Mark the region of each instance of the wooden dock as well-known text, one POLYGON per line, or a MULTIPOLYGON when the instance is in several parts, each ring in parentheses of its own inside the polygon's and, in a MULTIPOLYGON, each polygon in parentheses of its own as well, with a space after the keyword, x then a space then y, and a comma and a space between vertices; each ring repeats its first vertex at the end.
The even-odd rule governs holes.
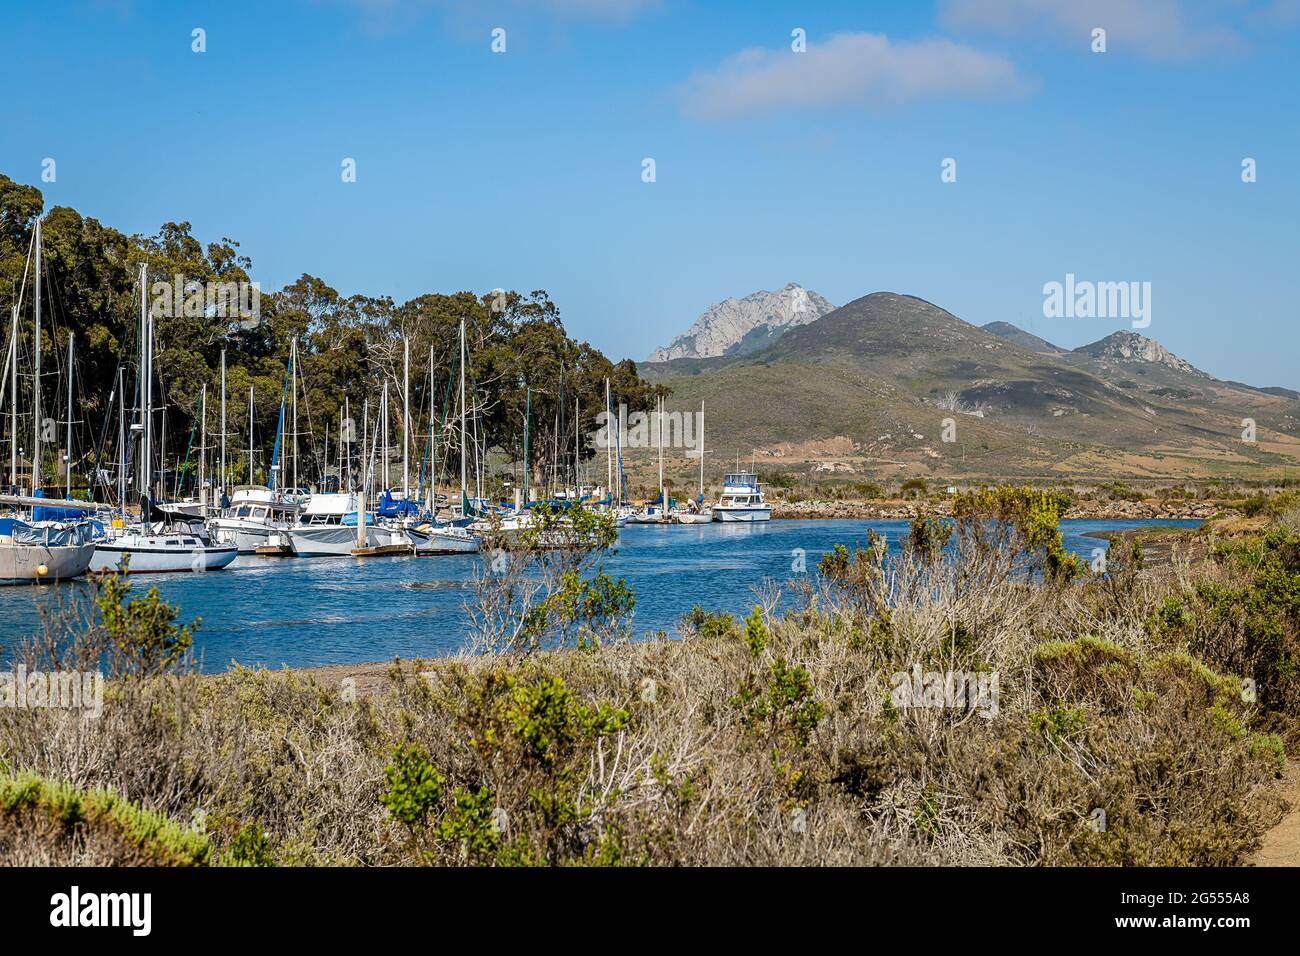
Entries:
POLYGON ((350 551, 351 555, 360 557, 400 555, 404 554, 409 555, 415 552, 414 544, 393 544, 373 547, 355 548, 350 551))

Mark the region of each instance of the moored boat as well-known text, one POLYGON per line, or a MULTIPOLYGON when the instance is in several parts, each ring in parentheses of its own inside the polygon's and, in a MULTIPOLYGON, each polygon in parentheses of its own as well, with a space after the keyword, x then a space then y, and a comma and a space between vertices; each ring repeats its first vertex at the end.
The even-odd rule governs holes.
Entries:
POLYGON ((726 475, 719 502, 712 507, 712 520, 720 522, 752 522, 769 521, 772 508, 766 504, 757 476, 749 472, 740 472, 726 475))
POLYGON ((229 505, 220 516, 208 520, 215 538, 222 543, 234 544, 240 553, 255 553, 258 548, 270 546, 273 535, 277 537, 293 525, 301 508, 296 498, 257 485, 236 489, 229 505))
POLYGON ((72 579, 86 572, 96 549, 95 543, 73 529, 34 526, 12 517, 0 518, 0 585, 50 582, 72 579))

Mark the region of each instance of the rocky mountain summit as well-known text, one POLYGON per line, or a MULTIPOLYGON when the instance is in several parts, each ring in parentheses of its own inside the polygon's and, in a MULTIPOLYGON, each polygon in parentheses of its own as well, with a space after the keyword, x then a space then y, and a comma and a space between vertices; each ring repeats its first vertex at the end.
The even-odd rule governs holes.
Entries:
POLYGON ((668 346, 657 349, 647 358, 648 362, 664 362, 680 358, 702 358, 744 354, 765 347, 791 328, 808 324, 833 311, 835 307, 818 293, 792 282, 777 291, 758 291, 739 299, 730 297, 709 307, 684 334, 677 336, 668 346))
POLYGON ((1175 355, 1158 342, 1131 331, 1118 331, 1094 343, 1080 347, 1074 351, 1102 361, 1140 363, 1161 365, 1177 371, 1204 377, 1208 376, 1188 362, 1175 355))

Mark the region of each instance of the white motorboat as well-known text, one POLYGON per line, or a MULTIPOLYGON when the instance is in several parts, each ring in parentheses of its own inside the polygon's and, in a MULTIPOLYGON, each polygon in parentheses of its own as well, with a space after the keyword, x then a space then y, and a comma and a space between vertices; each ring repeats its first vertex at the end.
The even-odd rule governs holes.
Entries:
POLYGON ((740 472, 726 475, 719 502, 712 509, 712 520, 719 522, 757 522, 770 520, 771 508, 765 501, 757 476, 749 472, 740 472))
POLYGON ((274 492, 262 486, 249 486, 236 489, 229 505, 222 514, 209 520, 209 526, 218 542, 235 545, 240 553, 253 553, 260 547, 271 546, 273 537, 278 537, 294 524, 301 507, 298 501, 287 493, 274 492))

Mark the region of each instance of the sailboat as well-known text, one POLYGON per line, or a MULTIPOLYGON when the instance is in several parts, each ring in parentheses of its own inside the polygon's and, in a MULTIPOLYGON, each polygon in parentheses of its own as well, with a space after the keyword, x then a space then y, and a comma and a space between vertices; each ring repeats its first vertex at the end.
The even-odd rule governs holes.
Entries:
POLYGON ((154 505, 152 474, 152 384, 153 318, 147 306, 147 265, 142 264, 139 278, 141 298, 140 323, 140 369, 141 421, 131 427, 141 433, 140 471, 142 496, 140 524, 97 543, 90 565, 90 571, 115 571, 124 573, 165 572, 201 572, 224 569, 238 557, 236 545, 213 542, 201 519, 154 505))
MULTIPOLYGON (((416 553, 422 555, 477 553, 481 546, 481 538, 465 527, 447 523, 440 523, 431 518, 407 529, 415 544, 416 553)), ((466 415, 465 376, 465 327, 463 319, 460 325, 460 392, 461 414, 460 434, 461 470, 461 502, 463 510, 468 500, 467 489, 467 467, 465 419, 466 415)))
POLYGON ((704 458, 705 454, 704 431, 704 403, 701 401, 700 423, 699 454, 700 458, 699 495, 694 504, 696 510, 680 511, 675 514, 675 520, 682 524, 704 524, 713 522, 713 515, 712 508, 703 507, 704 493, 704 458))
MULTIPOLYGON (((257 553, 259 549, 273 554, 277 548, 284 554, 289 550, 288 533, 302 508, 302 502, 293 489, 287 491, 278 487, 283 471, 281 466, 273 464, 271 474, 272 487, 251 484, 235 488, 228 506, 217 516, 210 519, 208 524, 217 540, 227 544, 234 544, 241 554, 257 553)), ((296 407, 297 343, 295 338, 291 344, 289 369, 293 379, 294 438, 293 459, 294 485, 297 481, 297 422, 296 407)), ((284 401, 282 396, 280 420, 272 457, 274 462, 281 447, 284 401)), ((252 432, 252 403, 250 398, 250 437, 252 432)))
POLYGON ((627 524, 667 524, 672 522, 673 518, 669 510, 669 502, 666 492, 663 471, 664 466, 663 431, 663 398, 659 397, 656 414, 659 448, 659 477, 660 493, 657 501, 648 505, 642 510, 630 515, 627 520, 627 524))
MULTIPOLYGON (((71 579, 86 571, 96 550, 91 537, 93 526, 89 522, 46 520, 51 515, 48 509, 73 508, 71 512, 54 511, 53 516, 60 518, 83 515, 87 503, 42 498, 35 490, 32 496, 0 495, 0 504, 15 509, 15 516, 0 517, 0 584, 36 583, 71 579), (30 522, 19 509, 29 509, 30 522)), ((16 492, 18 484, 18 329, 22 295, 26 282, 26 266, 22 285, 11 315, 11 332, 5 372, 0 379, 0 406, 4 401, 7 386, 9 392, 11 432, 10 483, 16 492)), ((35 226, 29 263, 34 260, 34 318, 34 340, 39 350, 41 315, 41 221, 38 217, 35 226)), ((33 490, 40 484, 39 453, 40 361, 36 351, 33 389, 34 440, 31 473, 33 490)))

